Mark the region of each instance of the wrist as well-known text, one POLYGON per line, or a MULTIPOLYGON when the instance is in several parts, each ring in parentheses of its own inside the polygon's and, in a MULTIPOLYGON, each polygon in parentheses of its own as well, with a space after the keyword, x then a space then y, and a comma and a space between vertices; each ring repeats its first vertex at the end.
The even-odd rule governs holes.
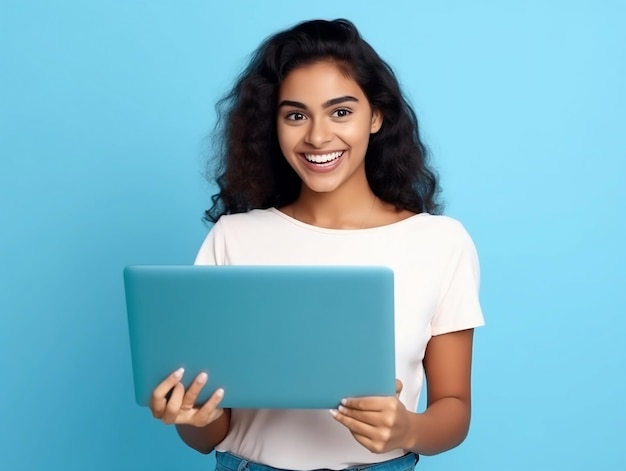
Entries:
POLYGON ((404 434, 402 446, 403 449, 409 451, 419 454, 418 445, 420 441, 420 435, 423 428, 421 425, 423 417, 421 413, 406 411, 407 415, 408 429, 406 434, 404 434))

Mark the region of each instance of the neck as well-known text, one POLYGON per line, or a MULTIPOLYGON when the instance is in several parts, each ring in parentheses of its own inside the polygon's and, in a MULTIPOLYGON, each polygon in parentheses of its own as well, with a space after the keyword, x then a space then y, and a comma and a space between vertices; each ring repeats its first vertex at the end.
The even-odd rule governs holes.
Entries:
POLYGON ((343 191, 337 190, 330 193, 317 193, 303 185, 299 198, 292 204, 292 217, 308 224, 331 229, 359 229, 368 227, 378 199, 368 186, 360 191, 349 190, 343 191))

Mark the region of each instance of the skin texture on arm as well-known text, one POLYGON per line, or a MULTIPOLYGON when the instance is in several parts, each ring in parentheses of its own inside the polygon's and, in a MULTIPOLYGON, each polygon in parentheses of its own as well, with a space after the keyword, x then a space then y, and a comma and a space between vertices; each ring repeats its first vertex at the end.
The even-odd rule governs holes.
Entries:
POLYGON ((382 453, 397 449, 402 449, 424 455, 434 455, 455 447, 463 441, 468 433, 471 413, 471 370, 473 335, 472 329, 432 337, 427 347, 424 360, 424 365, 427 381, 428 402, 426 411, 419 413, 408 411, 398 398, 402 385, 398 380, 396 387, 397 393, 395 397, 346 398, 337 411, 331 411, 335 419, 347 427, 358 442, 374 453, 382 453))
POLYGON ((427 410, 420 414, 414 414, 411 433, 409 433, 408 449, 424 455, 433 455, 458 446, 465 438, 469 430, 471 411, 471 373, 473 334, 473 329, 433 337, 427 347, 424 360, 424 365, 427 381, 427 410))
POLYGON ((150 406, 153 416, 166 424, 175 424, 180 437, 189 446, 202 453, 210 453, 214 447, 224 439, 229 429, 231 410, 218 408, 225 392, 221 389, 216 390, 208 400, 201 406, 196 406, 196 399, 208 379, 208 374, 200 373, 186 391, 184 385, 180 382, 185 371, 181 368, 171 374, 155 388, 152 395, 150 406))

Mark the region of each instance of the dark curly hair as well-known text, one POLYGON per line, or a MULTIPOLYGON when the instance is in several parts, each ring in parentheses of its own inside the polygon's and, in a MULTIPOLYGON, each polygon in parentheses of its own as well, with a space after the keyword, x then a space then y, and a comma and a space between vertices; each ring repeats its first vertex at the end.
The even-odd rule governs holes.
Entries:
POLYGON ((216 175, 219 192, 212 197, 212 207, 205 212, 205 220, 215 222, 224 214, 240 213, 259 208, 280 207, 294 202, 300 193, 301 180, 283 156, 278 142, 276 118, 279 87, 286 76, 294 69, 322 60, 333 60, 345 74, 357 82, 370 102, 370 106, 383 114, 382 128, 371 136, 365 159, 366 176, 372 191, 382 200, 392 204, 398 209, 405 209, 417 213, 427 212, 438 213, 441 207, 436 200, 439 192, 437 176, 428 165, 426 148, 420 140, 417 119, 413 110, 403 96, 393 71, 361 36, 355 26, 349 20, 339 19, 332 21, 316 20, 303 23, 267 38, 253 55, 249 65, 240 76, 231 92, 217 103, 218 123, 215 130, 218 158, 209 164, 209 175, 216 175))

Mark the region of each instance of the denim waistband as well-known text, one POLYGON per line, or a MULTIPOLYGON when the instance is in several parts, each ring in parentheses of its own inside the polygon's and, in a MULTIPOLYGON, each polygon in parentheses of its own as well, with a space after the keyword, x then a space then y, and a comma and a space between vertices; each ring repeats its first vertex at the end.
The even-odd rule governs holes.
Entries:
MULTIPOLYGON (((347 468, 344 470, 355 471, 405 471, 413 469, 419 460, 419 456, 413 453, 408 454, 391 460, 377 463, 358 465, 347 468)), ((231 471, 288 471, 246 460, 230 453, 216 451, 216 455, 217 469, 224 468, 231 471)), ((324 469, 313 470, 314 471, 332 471, 324 469)))

